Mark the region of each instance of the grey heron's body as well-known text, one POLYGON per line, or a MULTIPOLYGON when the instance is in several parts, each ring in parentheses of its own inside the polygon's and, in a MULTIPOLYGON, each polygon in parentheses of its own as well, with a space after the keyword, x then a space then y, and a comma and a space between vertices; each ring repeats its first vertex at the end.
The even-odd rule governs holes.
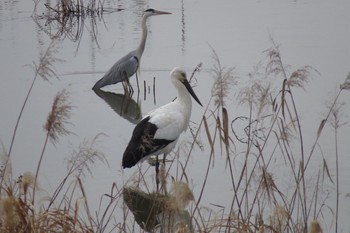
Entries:
POLYGON ((99 89, 105 86, 125 81, 129 81, 127 80, 136 73, 139 66, 139 62, 141 57, 136 55, 136 51, 134 50, 123 57, 114 64, 105 74, 100 80, 96 82, 93 88, 94 90, 99 89))

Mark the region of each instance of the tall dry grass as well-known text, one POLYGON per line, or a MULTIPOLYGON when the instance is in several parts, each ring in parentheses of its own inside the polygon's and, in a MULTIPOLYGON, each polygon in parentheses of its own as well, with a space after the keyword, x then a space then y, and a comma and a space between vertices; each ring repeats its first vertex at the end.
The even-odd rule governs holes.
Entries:
MULTIPOLYGON (((248 83, 238 91, 234 91, 241 79, 236 75, 234 68, 223 66, 217 53, 212 49, 214 66, 211 70, 213 81, 210 99, 204 111, 200 122, 190 122, 191 140, 183 142, 175 152, 174 160, 160 167, 160 189, 155 193, 146 175, 152 167, 145 170, 140 169, 123 184, 112 183, 108 192, 102 192, 98 210, 91 210, 84 184, 84 179, 93 174, 93 167, 99 162, 109 165, 102 152, 97 149, 101 135, 85 140, 75 149, 67 160, 67 171, 52 193, 44 198, 40 192, 40 170, 42 161, 50 156, 45 149, 49 143, 58 144, 60 138, 70 134, 70 114, 74 109, 69 100, 69 92, 62 90, 56 95, 44 126, 46 136, 39 158, 36 171, 24 171, 21 177, 13 178, 11 166, 11 153, 16 141, 16 134, 24 110, 38 76, 48 79, 56 76, 53 63, 59 61, 54 55, 57 48, 53 42, 34 68, 34 78, 19 115, 8 152, 3 144, 1 175, 0 204, 0 232, 141 232, 146 231, 171 232, 322 232, 327 226, 322 216, 334 214, 336 232, 338 231, 339 207, 339 173, 338 131, 344 124, 342 109, 345 104, 338 101, 342 92, 350 89, 350 74, 340 86, 339 92, 327 107, 327 113, 320 123, 313 142, 310 147, 304 141, 305 132, 298 110, 300 105, 294 96, 298 89, 306 89, 311 76, 319 74, 313 67, 306 66, 294 69, 284 63, 278 45, 272 41, 272 47, 265 51, 267 63, 258 63, 247 77, 248 83), (215 212, 203 205, 202 200, 206 192, 210 192, 208 181, 219 155, 224 156, 226 181, 229 189, 232 193, 232 198, 226 206, 215 205, 220 210, 215 212), (336 204, 329 203, 329 197, 323 193, 328 190, 327 180, 333 185, 333 179, 327 161, 315 150, 327 124, 331 125, 334 130, 336 173, 334 186, 336 191, 336 204), (197 148, 203 150, 207 164, 199 193, 193 194, 188 176, 189 162, 197 148), (233 92, 238 104, 248 110, 241 115, 237 115, 229 102, 233 92), (311 169, 311 162, 322 160, 322 165, 318 170, 311 169), (281 170, 291 178, 287 180, 276 179, 281 170), (242 132, 238 132, 238 124, 245 126, 242 132), (276 160, 280 170, 276 172, 276 160), (141 220, 146 210, 146 219, 141 220), (143 205, 151 206, 145 210, 143 205)), ((194 86, 202 67, 201 62, 194 70, 191 76, 191 82, 194 86)))
POLYGON ((266 65, 260 64, 248 75, 249 83, 237 93, 237 102, 248 110, 248 114, 234 118, 231 122, 231 130, 228 129, 230 113, 234 113, 234 109, 225 108, 225 102, 230 84, 235 85, 233 68, 221 67, 217 54, 213 51, 215 64, 213 74, 214 80, 211 103, 214 108, 209 110, 210 102, 204 114, 198 130, 204 130, 210 150, 207 171, 203 181, 202 188, 193 213, 194 218, 202 219, 201 210, 198 206, 201 201, 201 195, 206 192, 207 177, 210 173, 210 168, 213 164, 214 154, 223 154, 226 158, 227 179, 232 185, 232 198, 230 208, 226 216, 222 210, 220 215, 214 214, 206 221, 197 222, 199 232, 322 232, 322 225, 327 228, 331 222, 321 216, 331 216, 335 213, 335 229, 337 233, 339 200, 339 183, 336 183, 337 201, 335 205, 329 202, 327 192, 331 191, 326 182, 333 184, 333 177, 330 173, 327 161, 317 153, 315 149, 322 134, 324 125, 329 122, 334 129, 336 156, 336 178, 338 182, 338 158, 337 129, 343 125, 338 118, 343 104, 338 104, 338 98, 343 91, 349 89, 349 75, 341 86, 337 96, 331 102, 328 113, 320 123, 311 147, 306 149, 304 136, 305 132, 299 114, 298 107, 303 103, 296 103, 295 92, 299 89, 306 89, 308 82, 312 75, 319 75, 318 71, 309 66, 305 66, 292 70, 290 66, 284 64, 278 45, 272 40, 272 47, 266 51, 267 61, 266 65), (292 178, 287 185, 278 181, 274 172, 275 161, 279 161, 280 171, 292 178), (244 137, 237 136, 236 128, 239 121, 247 126, 244 129, 244 137), (310 167, 311 161, 321 161, 323 165, 318 170, 310 167), (246 145, 244 153, 240 153, 235 149, 238 143, 246 145), (240 160, 241 166, 235 166, 236 170, 232 170, 232 164, 240 160), (279 82, 279 88, 273 88, 279 82), (217 151, 218 146, 221 150, 217 151))
POLYGON ((89 140, 84 140, 77 150, 73 151, 71 157, 67 162, 67 173, 57 187, 50 197, 43 195, 43 189, 40 185, 40 170, 42 162, 48 156, 45 149, 50 142, 54 144, 58 143, 60 138, 72 133, 68 128, 71 112, 73 108, 69 101, 69 93, 65 90, 59 91, 54 98, 51 108, 46 121, 43 127, 46 135, 37 164, 36 171, 23 171, 21 176, 17 178, 13 177, 12 170, 12 150, 15 145, 17 132, 20 125, 22 116, 35 85, 40 76, 46 81, 53 77, 57 77, 54 68, 54 63, 62 60, 56 58, 57 46, 56 41, 52 41, 45 52, 41 54, 38 64, 33 63, 34 77, 20 110, 14 130, 8 152, 2 144, 0 179, 0 232, 93 232, 96 225, 90 212, 88 203, 82 180, 85 178, 85 173, 91 173, 92 166, 98 161, 107 163, 102 153, 95 149, 95 145, 98 141, 99 135, 89 140))

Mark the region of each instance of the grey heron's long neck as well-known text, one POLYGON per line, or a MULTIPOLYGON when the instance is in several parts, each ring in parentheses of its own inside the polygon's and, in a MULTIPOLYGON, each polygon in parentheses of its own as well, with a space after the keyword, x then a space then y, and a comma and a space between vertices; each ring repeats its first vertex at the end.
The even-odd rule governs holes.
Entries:
POLYGON ((144 51, 148 31, 146 23, 147 17, 145 16, 143 16, 141 24, 142 28, 142 35, 140 43, 138 49, 140 57, 141 57, 144 51))

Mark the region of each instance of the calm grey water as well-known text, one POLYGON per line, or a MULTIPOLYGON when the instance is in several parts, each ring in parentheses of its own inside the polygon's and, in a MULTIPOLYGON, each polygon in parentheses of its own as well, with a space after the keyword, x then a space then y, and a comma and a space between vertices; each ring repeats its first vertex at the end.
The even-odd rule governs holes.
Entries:
MULTIPOLYGON (((108 1, 105 6, 126 9, 119 12, 105 13, 102 19, 96 18, 93 22, 87 17, 81 27, 81 39, 74 39, 76 24, 70 33, 58 33, 60 25, 31 17, 35 4, 30 1, 4 1, 0 2, 0 33, 1 63, 0 107, 1 111, 0 140, 4 148, 8 150, 19 112, 34 75, 32 67, 49 45, 53 36, 58 35, 53 65, 59 79, 51 78, 49 82, 38 78, 21 120, 11 156, 14 178, 26 171, 35 171, 45 136, 43 127, 54 97, 59 90, 66 89, 70 92, 69 102, 74 106, 68 127, 74 134, 62 138, 56 146, 49 145, 42 164, 40 185, 49 195, 66 172, 66 159, 84 139, 90 139, 101 133, 97 147, 104 153, 109 164, 96 163, 84 184, 93 209, 97 209, 99 199, 104 193, 108 193, 113 181, 121 186, 138 173, 137 169, 121 170, 121 158, 135 123, 140 116, 136 104, 132 110, 138 112, 129 117, 118 115, 109 103, 96 95, 90 88, 115 61, 138 45, 140 34, 140 19, 142 11, 150 7, 171 12, 174 14, 150 18, 148 23, 149 34, 141 64, 141 85, 145 81, 152 91, 153 77, 156 77, 156 102, 150 91, 145 101, 141 92, 140 110, 143 114, 172 100, 175 96, 175 92, 169 80, 169 71, 176 66, 184 67, 189 74, 202 61, 203 67, 197 78, 198 82, 195 90, 202 103, 206 106, 210 98, 213 79, 210 72, 214 65, 211 46, 216 52, 223 66, 235 67, 235 74, 240 77, 240 84, 232 88, 227 104, 231 118, 246 114, 246 109, 240 107, 235 99, 240 88, 247 84, 248 74, 254 71, 255 66, 266 59, 264 51, 272 46, 270 36, 279 44, 284 64, 290 64, 292 69, 307 65, 314 67, 320 74, 314 73, 304 91, 296 91, 296 100, 303 126, 306 151, 310 150, 320 122, 327 112, 325 103, 333 98, 350 70, 350 17, 348 13, 350 2, 344 0, 332 1, 279 1, 275 0, 261 1, 226 0, 218 1, 108 1)), ((350 214, 350 182, 348 157, 350 152, 349 137, 350 123, 339 128, 340 182, 341 218, 339 232, 350 232, 350 225, 347 219, 350 214)), ((218 156, 211 171, 201 206, 219 210, 213 205, 230 206, 232 198, 232 190, 224 168, 225 156, 218 156)), ((209 146, 204 144, 204 150, 195 147, 187 173, 195 198, 199 195, 209 157, 209 146)), ((316 168, 322 166, 323 157, 328 162, 331 175, 335 176, 335 152, 333 130, 326 126, 327 133, 323 134, 319 142, 320 148, 311 164, 316 168)), ((350 92, 344 92, 339 100, 347 102, 343 112, 343 121, 348 122, 350 114, 349 108, 350 92)), ((195 123, 199 122, 205 109, 194 103, 191 120, 195 123)), ((122 85, 113 85, 103 90, 115 93, 123 93, 122 85)), ((327 221, 323 227, 326 232, 331 232, 335 222, 327 221)), ((335 193, 331 192, 327 204, 333 206, 335 193)), ((289 178, 276 174, 277 181, 282 183, 289 178)), ((188 131, 179 142, 192 139, 188 131)), ((152 180, 154 175, 151 170, 145 174, 152 180)), ((40 2, 38 9, 39 14, 45 12, 40 2)), ((244 148, 237 143, 237 152, 244 148)), ((206 144, 206 137, 203 131, 202 140, 206 144)), ((330 192, 336 188, 330 183, 330 192)), ((141 166, 145 169, 149 166, 145 163, 141 166)), ((118 99, 117 95, 108 97, 118 99)), ((134 77, 130 82, 135 85, 134 77)))

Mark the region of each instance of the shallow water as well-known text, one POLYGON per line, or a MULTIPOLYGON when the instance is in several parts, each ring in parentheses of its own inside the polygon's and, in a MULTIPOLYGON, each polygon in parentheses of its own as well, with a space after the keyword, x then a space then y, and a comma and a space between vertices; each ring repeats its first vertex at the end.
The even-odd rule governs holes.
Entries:
MULTIPOLYGON (((182 66, 189 75, 199 63, 203 63, 202 71, 196 76, 198 82, 195 91, 205 107, 209 101, 213 79, 210 71, 216 63, 212 57, 212 48, 216 51, 223 66, 234 67, 236 75, 240 77, 238 85, 233 87, 227 101, 230 120, 248 112, 236 102, 237 94, 248 82, 248 74, 254 72, 254 66, 267 59, 264 51, 272 46, 270 36, 279 44, 283 62, 291 66, 291 70, 307 65, 316 69, 304 90, 295 90, 295 96, 304 134, 305 150, 309 151, 315 139, 318 126, 327 112, 325 102, 332 100, 350 70, 350 35, 349 28, 350 16, 348 12, 350 5, 348 1, 232 1, 188 1, 168 2, 156 1, 122 1, 106 3, 108 7, 126 9, 104 14, 102 18, 87 19, 72 25, 72 30, 63 32, 55 21, 47 22, 45 18, 33 17, 34 2, 26 1, 5 1, 0 3, 1 69, 0 104, 1 108, 0 139, 5 149, 9 149, 14 128, 22 105, 35 74, 32 68, 49 46, 53 36, 57 37, 52 64, 58 78, 52 77, 47 82, 40 78, 36 81, 20 122, 11 157, 14 178, 26 171, 35 171, 45 137, 43 127, 54 97, 59 90, 66 89, 70 92, 69 101, 74 108, 67 127, 73 134, 64 137, 55 145, 49 144, 40 173, 40 184, 45 191, 51 194, 66 172, 66 160, 84 139, 90 139, 103 132, 97 146, 105 155, 109 165, 98 163, 92 168, 92 175, 87 175, 84 185, 93 208, 97 209, 100 196, 109 192, 113 181, 122 186, 133 174, 137 174, 137 169, 121 170, 121 157, 140 112, 145 113, 172 100, 175 96, 175 92, 169 80, 169 71, 176 66, 182 66), (150 18, 148 23, 149 33, 141 64, 140 84, 146 83, 146 100, 142 89, 140 95, 140 106, 132 105, 132 116, 122 115, 104 98, 97 96, 90 88, 115 61, 138 45, 140 34, 140 18, 143 10, 150 7, 171 12, 174 14, 150 18), (155 98, 152 92, 154 76, 156 81, 155 98)), ((205 193, 201 201, 201 206, 207 206, 217 211, 215 205, 228 207, 232 200, 232 189, 225 173, 225 156, 215 156, 215 167, 211 169, 205 193)), ((340 176, 341 218, 339 232, 348 232, 350 228, 347 218, 350 214, 349 195, 350 191, 349 164, 346 159, 350 151, 349 140, 350 125, 346 124, 339 129, 338 147, 340 158, 340 176)), ((203 152, 197 147, 191 156, 187 173, 195 197, 199 196, 210 153, 204 132, 202 132, 203 152)), ((333 130, 325 126, 326 133, 320 138, 320 147, 311 165, 320 168, 324 157, 328 163, 331 175, 335 176, 335 152, 333 130)), ((192 121, 194 125, 201 120, 204 110, 193 101, 192 121)), ((343 91, 340 100, 347 102, 343 114, 343 121, 348 123, 350 92, 343 91)), ((105 87, 105 91, 117 94, 124 93, 121 84, 105 87)), ((289 178, 278 172, 276 179, 282 183, 289 178)), ((326 232, 331 232, 334 226, 330 220, 324 227, 326 232)), ((236 141, 238 154, 244 150, 245 146, 236 141)), ((40 3, 36 12, 47 13, 40 3)), ((332 205, 335 194, 331 192, 328 205, 332 205)), ((150 170, 146 176, 152 180, 154 175, 150 170)), ((188 130, 182 139, 191 139, 188 130)), ((143 162, 142 166, 145 170, 148 165, 143 162)), ((130 81, 136 87, 135 78, 130 81)), ((330 184, 330 191, 334 190, 334 185, 330 184)), ((109 95, 112 100, 119 97, 109 95)), ((150 184, 150 189, 154 189, 154 184, 150 184)), ((279 172, 276 164, 274 169, 279 172)), ((234 166, 240 166, 239 161, 234 166)))

